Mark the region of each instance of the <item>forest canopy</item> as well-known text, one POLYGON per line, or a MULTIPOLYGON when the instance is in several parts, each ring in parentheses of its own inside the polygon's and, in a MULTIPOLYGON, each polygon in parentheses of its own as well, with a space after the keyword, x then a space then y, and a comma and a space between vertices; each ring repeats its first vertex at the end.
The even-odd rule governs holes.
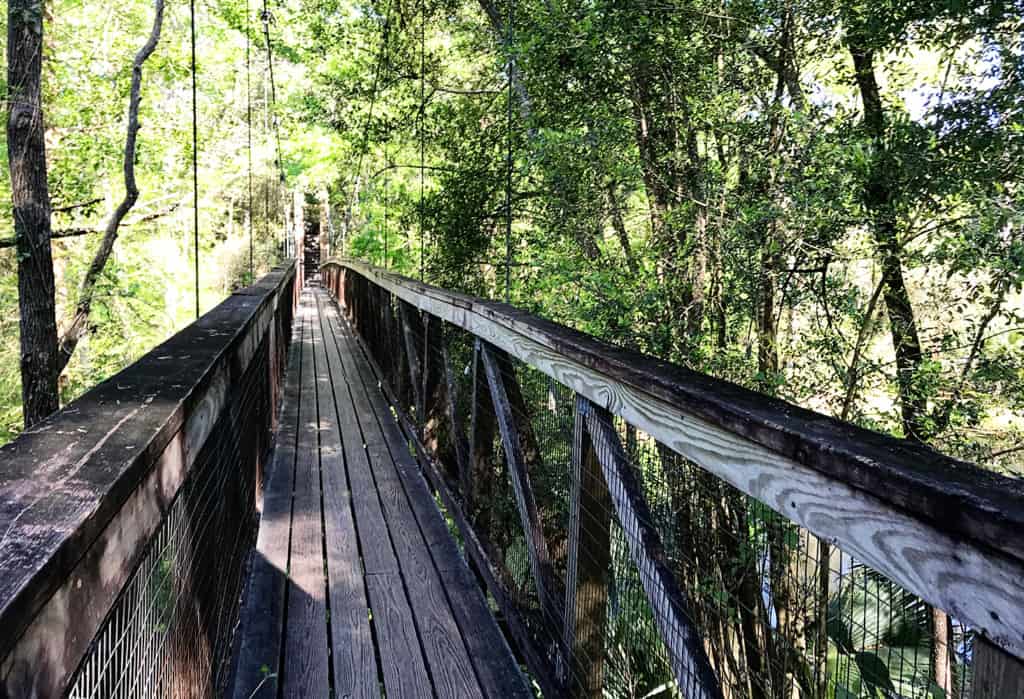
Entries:
MULTIPOLYGON (((1020 473, 1024 461, 1024 6, 1018 2, 767 2, 404 0, 197 1, 195 5, 199 280, 193 277, 193 104, 189 6, 148 0, 10 2, 8 68, 18 41, 41 40, 41 104, 52 239, 53 301, 58 336, 79 335, 57 383, 62 405, 121 368, 193 319, 197 289, 201 311, 276 264, 296 206, 318 206, 335 253, 358 257, 449 288, 502 299, 587 332, 865 426, 926 443, 992 468, 1020 473), (87 283, 110 220, 126 197, 125 162, 132 162, 138 191, 91 286, 87 283), (125 154, 135 65, 139 65, 137 144, 129 159, 125 154), (150 55, 136 63, 161 11, 163 25, 150 55)), ((22 425, 17 234, 12 208, 5 205, 0 260, 0 440, 14 436, 22 425)), ((0 197, 12 202, 11 170, 3 168, 0 197)), ((7 84, 9 115, 21 88, 7 84)))

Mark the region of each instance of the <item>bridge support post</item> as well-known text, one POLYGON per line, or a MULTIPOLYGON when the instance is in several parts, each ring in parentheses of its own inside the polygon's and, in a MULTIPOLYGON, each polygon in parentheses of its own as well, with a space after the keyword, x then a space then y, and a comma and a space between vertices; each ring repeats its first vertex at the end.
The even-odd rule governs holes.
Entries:
POLYGON ((993 644, 979 634, 975 639, 973 649, 973 674, 972 699, 995 699, 1024 696, 1024 661, 1011 655, 993 644))
POLYGON ((570 492, 569 550, 566 577, 566 599, 564 625, 564 641, 567 651, 568 661, 561 678, 571 697, 598 699, 603 696, 603 680, 609 573, 611 564, 610 547, 611 503, 607 485, 585 424, 589 403, 585 397, 576 397, 570 492))

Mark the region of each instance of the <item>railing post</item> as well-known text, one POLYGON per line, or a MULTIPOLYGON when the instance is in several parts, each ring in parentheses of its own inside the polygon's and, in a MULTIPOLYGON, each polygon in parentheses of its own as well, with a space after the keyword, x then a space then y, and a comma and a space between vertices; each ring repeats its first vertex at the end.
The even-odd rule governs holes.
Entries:
POLYGON ((972 699, 1007 699, 1011 697, 1024 697, 1024 661, 1011 655, 993 644, 979 634, 974 638, 972 665, 973 674, 972 699))
POLYGON ((680 689, 687 699, 722 699, 722 692, 698 631, 692 621, 684 595, 668 566, 660 536, 654 525, 649 506, 612 422, 612 416, 606 409, 589 404, 585 419, 593 448, 601 465, 615 511, 655 619, 667 648, 671 664, 680 689))
POLYGON ((489 397, 486 377, 481 367, 481 342, 477 339, 474 344, 472 364, 472 387, 469 454, 470 460, 467 489, 463 494, 467 514, 477 530, 484 540, 489 540, 489 517, 477 517, 478 511, 490 496, 493 488, 493 472, 492 461, 494 450, 494 439, 497 427, 493 407, 489 397))
POLYGON ((585 424, 589 401, 577 394, 575 404, 574 435, 572 449, 572 478, 570 486, 570 516, 568 538, 569 551, 566 578, 566 598, 564 628, 564 644, 568 651, 567 667, 562 670, 569 675, 561 678, 571 696, 598 699, 603 695, 603 679, 609 574, 611 562, 610 547, 610 523, 611 507, 608 489, 585 424))
POLYGON ((482 343, 480 354, 497 420, 506 462, 525 538, 531 572, 538 594, 539 602, 548 622, 557 628, 561 626, 563 614, 558 602, 553 564, 529 476, 521 438, 521 427, 513 412, 510 393, 514 390, 510 384, 515 381, 514 374, 510 376, 501 368, 507 365, 507 361, 502 361, 500 366, 495 354, 501 351, 482 343))
POLYGON ((458 485, 464 499, 470 491, 470 470, 468 445, 462 417, 458 412, 457 387, 442 327, 438 329, 439 341, 442 358, 444 386, 452 446, 458 471, 458 485))

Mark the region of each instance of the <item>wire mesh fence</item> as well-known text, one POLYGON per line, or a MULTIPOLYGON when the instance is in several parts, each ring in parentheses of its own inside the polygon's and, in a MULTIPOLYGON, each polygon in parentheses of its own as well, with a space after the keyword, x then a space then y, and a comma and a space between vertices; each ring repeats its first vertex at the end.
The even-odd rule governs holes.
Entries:
POLYGON ((163 519, 77 669, 67 693, 72 699, 220 696, 229 678, 232 646, 248 557, 257 532, 257 491, 270 447, 280 380, 283 372, 286 343, 274 340, 290 333, 291 319, 290 299, 286 293, 274 320, 240 376, 230 384, 226 400, 163 519))
POLYGON ((934 698, 971 696, 972 632, 878 572, 693 463, 633 425, 594 406, 551 377, 456 326, 414 308, 352 270, 328 279, 375 362, 396 410, 438 471, 439 487, 449 489, 480 547, 498 591, 498 613, 521 620, 534 661, 528 665, 546 693, 582 696, 639 697, 668 696, 768 699, 934 698))

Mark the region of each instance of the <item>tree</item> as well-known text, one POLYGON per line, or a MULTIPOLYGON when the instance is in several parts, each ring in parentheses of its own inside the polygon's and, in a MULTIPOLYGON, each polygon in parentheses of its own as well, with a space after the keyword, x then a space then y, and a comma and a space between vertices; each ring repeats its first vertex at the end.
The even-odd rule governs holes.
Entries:
POLYGON ((165 0, 155 0, 153 24, 149 37, 137 53, 133 62, 123 163, 125 194, 106 224, 103 237, 81 284, 78 302, 74 313, 61 337, 58 358, 58 374, 66 366, 79 342, 86 332, 97 283, 106 265, 117 239, 119 228, 124 218, 138 200, 139 192, 135 174, 137 136, 140 128, 139 109, 141 98, 142 66, 155 50, 160 38, 165 0))
POLYGON ((58 409, 57 329, 55 316, 54 279, 51 246, 51 206, 47 178, 45 131, 41 94, 43 39, 43 9, 40 0, 11 0, 8 5, 8 64, 7 137, 17 257, 20 316, 20 358, 24 425, 27 429, 58 409))

